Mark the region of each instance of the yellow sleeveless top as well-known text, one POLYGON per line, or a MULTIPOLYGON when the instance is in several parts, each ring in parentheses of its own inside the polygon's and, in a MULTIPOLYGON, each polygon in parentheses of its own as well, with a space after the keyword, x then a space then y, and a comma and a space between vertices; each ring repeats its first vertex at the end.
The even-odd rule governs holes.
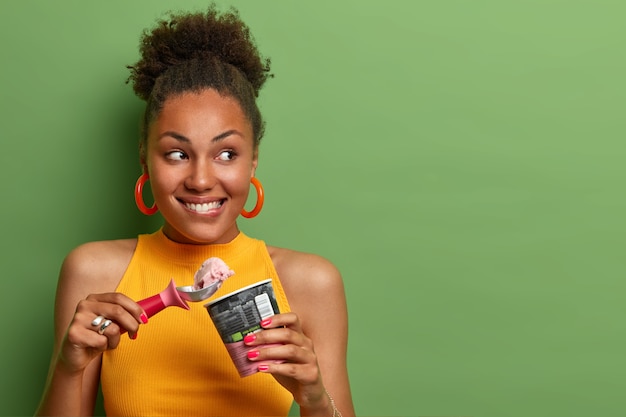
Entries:
POLYGON ((286 416, 292 404, 293 396, 269 374, 258 373, 244 378, 240 377, 204 305, 211 300, 264 279, 271 278, 280 312, 290 311, 286 296, 264 242, 249 237, 241 233, 232 241, 226 244, 208 245, 187 245, 171 241, 160 230, 152 234, 139 236, 135 252, 117 290, 137 301, 161 292, 173 278, 177 286, 192 285, 194 274, 205 259, 215 256, 222 258, 235 273, 211 299, 197 303, 189 302, 190 310, 170 306, 150 318, 148 324, 141 325, 136 341, 123 334, 118 348, 103 353, 101 372, 101 383, 107 416, 286 416))

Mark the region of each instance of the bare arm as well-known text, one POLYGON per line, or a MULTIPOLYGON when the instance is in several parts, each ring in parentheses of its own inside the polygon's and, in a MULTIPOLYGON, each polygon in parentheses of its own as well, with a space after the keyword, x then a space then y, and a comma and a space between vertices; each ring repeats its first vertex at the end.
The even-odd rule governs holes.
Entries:
POLYGON ((101 352, 116 347, 120 336, 120 326, 125 327, 133 336, 137 330, 140 316, 143 312, 138 305, 123 295, 113 293, 132 255, 134 248, 134 240, 121 241, 95 242, 80 246, 68 255, 62 266, 58 283, 55 304, 55 320, 53 352, 46 386, 36 415, 92 415, 99 383, 101 352), (91 322, 98 315, 102 315, 115 321, 106 331, 104 335, 98 334, 91 322))
MULTIPOLYGON (((333 399, 338 410, 345 417, 354 416, 354 412, 346 363, 348 328, 347 308, 343 284, 339 271, 330 262, 319 256, 290 251, 283 249, 271 248, 270 252, 292 307, 293 317, 286 315, 278 315, 270 327, 276 328, 276 337, 289 340, 301 349, 292 349, 287 355, 291 355, 284 364, 272 365, 269 371, 288 389, 293 393, 303 416, 332 415, 329 394, 333 399), (283 325, 292 332, 277 328, 283 325)), ((269 337, 270 333, 263 333, 260 338, 269 337)), ((273 351, 277 355, 285 353, 277 350, 273 351)))

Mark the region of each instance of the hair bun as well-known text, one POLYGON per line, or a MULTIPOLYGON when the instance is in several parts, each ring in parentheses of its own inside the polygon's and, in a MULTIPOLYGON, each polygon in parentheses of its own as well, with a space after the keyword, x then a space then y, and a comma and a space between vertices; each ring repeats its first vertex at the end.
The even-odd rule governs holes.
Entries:
POLYGON ((127 67, 132 71, 129 80, 133 85, 133 89, 138 96, 145 100, 149 97, 157 79, 170 68, 191 60, 209 61, 214 59, 236 67, 252 85, 256 96, 270 74, 270 60, 261 57, 248 27, 240 18, 238 11, 233 8, 221 15, 213 3, 205 13, 170 13, 168 20, 160 20, 153 29, 144 31, 140 44, 140 59, 135 65, 127 67))

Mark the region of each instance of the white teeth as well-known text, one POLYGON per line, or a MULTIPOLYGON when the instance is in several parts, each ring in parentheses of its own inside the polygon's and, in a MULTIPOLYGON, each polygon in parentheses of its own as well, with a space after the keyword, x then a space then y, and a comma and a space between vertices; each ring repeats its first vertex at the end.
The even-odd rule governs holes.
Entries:
POLYGON ((186 207, 191 210, 200 213, 205 213, 209 211, 210 210, 215 209, 220 207, 222 203, 221 201, 214 201, 210 203, 194 204, 196 203, 185 203, 186 207))

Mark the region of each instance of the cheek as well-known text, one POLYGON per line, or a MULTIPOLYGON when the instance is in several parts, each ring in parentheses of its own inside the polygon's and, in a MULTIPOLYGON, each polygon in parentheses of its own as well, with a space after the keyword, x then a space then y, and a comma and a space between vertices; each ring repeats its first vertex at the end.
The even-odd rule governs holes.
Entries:
POLYGON ((158 195, 166 192, 170 190, 175 182, 173 176, 166 173, 168 172, 164 170, 154 169, 149 170, 151 186, 155 195, 158 195))
POLYGON ((251 173, 249 169, 238 170, 228 174, 222 177, 222 182, 226 188, 228 188, 230 194, 240 196, 245 199, 247 196, 250 189, 250 179, 251 173))
POLYGON ((243 194, 247 195, 250 186, 250 182, 247 176, 241 174, 239 175, 233 176, 226 181, 227 185, 230 189, 233 194, 243 194))

